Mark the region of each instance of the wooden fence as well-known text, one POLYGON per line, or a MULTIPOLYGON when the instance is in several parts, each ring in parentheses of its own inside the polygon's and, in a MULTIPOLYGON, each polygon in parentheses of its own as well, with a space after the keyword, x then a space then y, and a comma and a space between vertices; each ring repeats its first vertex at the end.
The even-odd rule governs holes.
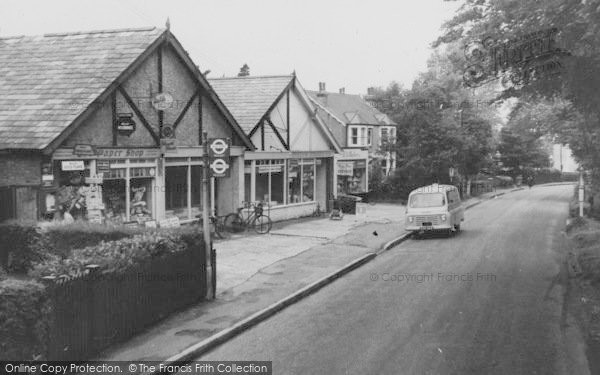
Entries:
POLYGON ((173 312, 179 310, 202 300, 206 291, 204 250, 197 248, 160 258, 156 258, 119 275, 105 274, 98 267, 90 267, 85 274, 67 280, 57 279, 47 279, 51 311, 48 336, 49 340, 47 359, 52 360, 83 360, 91 357, 110 345, 126 340, 150 325, 164 318, 173 312))

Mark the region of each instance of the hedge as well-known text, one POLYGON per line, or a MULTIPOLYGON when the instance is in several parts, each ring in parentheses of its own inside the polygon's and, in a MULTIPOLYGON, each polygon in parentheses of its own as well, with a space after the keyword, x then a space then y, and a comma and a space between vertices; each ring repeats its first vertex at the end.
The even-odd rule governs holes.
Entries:
POLYGON ((39 359, 47 350, 48 318, 50 314, 48 300, 44 286, 38 282, 31 280, 21 280, 9 278, 0 281, 0 360, 28 360, 39 359))
MULTIPOLYGON (((88 274, 87 265, 97 265, 99 274, 111 280, 117 280, 124 275, 134 275, 148 271, 148 265, 154 263, 163 274, 178 277, 176 269, 164 268, 162 264, 179 264, 185 266, 186 272, 202 272, 202 267, 196 259, 203 259, 203 238, 201 233, 191 228, 181 228, 175 230, 146 232, 112 241, 101 241, 97 244, 80 249, 73 249, 65 259, 56 254, 47 254, 43 261, 34 264, 27 276, 34 279, 24 280, 16 279, 8 275, 6 279, 0 281, 0 360, 59 359, 65 358, 48 358, 48 353, 55 351, 52 344, 56 339, 56 334, 64 333, 65 312, 73 312, 72 308, 78 303, 86 303, 80 300, 71 300, 69 289, 70 280, 77 280, 100 290, 105 284, 90 284, 92 280, 81 276, 88 274), (51 276, 63 282, 44 285, 37 281, 46 276, 51 276), (185 255, 183 262, 181 256, 186 251, 191 251, 190 255, 194 260, 185 255)), ((153 293, 149 298, 172 302, 160 310, 147 312, 144 318, 150 322, 162 318, 166 314, 186 306, 197 300, 197 295, 201 295, 202 289, 199 285, 188 283, 186 287, 176 290, 156 289, 139 291, 153 293)), ((132 313, 140 302, 134 298, 127 300, 131 307, 124 306, 122 311, 132 313)), ((141 281, 135 279, 127 284, 129 279, 117 282, 124 288, 135 288, 141 281)), ((79 317, 71 322, 78 327, 88 324, 91 317, 79 317)), ((110 290, 100 291, 101 296, 119 289, 113 286, 110 290)), ((101 332, 102 337, 110 337, 112 332, 101 332)), ((64 346, 77 349, 77 344, 64 346)), ((74 336, 66 334, 67 339, 74 336)))
POLYGON ((8 273, 23 274, 32 269, 37 264, 42 263, 57 256, 64 259, 68 258, 74 249, 96 245, 103 241, 113 241, 150 231, 145 228, 129 228, 121 226, 109 226, 84 222, 77 222, 68 224, 56 223, 14 222, 0 224, 0 267, 4 267, 8 273))

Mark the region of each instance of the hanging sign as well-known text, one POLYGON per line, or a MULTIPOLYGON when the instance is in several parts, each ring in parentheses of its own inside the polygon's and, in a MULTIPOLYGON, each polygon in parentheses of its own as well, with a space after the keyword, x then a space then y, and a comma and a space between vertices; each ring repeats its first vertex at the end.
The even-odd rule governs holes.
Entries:
POLYGON ((119 133, 123 135, 130 136, 136 129, 136 124, 133 118, 133 113, 119 113, 117 119, 116 129, 119 133))

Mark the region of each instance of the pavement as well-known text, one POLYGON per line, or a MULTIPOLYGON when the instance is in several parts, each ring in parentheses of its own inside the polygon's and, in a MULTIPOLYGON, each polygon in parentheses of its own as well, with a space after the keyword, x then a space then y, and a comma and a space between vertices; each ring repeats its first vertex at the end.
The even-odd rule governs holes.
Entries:
POLYGON ((571 308, 566 301, 568 296, 564 225, 572 192, 571 186, 535 186, 490 200, 467 210, 463 230, 457 237, 431 236, 418 240, 409 239, 401 245, 383 253, 333 283, 206 353, 192 359, 206 361, 271 361, 274 374, 524 374, 591 374, 586 360, 584 335, 575 322, 571 308))
MULTIPOLYGON (((214 245, 217 253, 217 295, 215 300, 201 302, 169 317, 127 341, 109 348, 99 355, 95 360, 139 360, 173 362, 188 360, 209 350, 273 315, 284 308, 308 296, 337 278, 367 262, 406 239, 409 235, 403 230, 405 206, 395 204, 376 204, 367 206, 367 213, 363 215, 344 215, 343 220, 331 220, 326 216, 294 220, 275 224, 271 232, 265 235, 247 233, 235 235, 228 239, 216 241, 214 245)), ((520 188, 487 193, 465 201, 464 205, 469 208, 487 200, 520 188)))

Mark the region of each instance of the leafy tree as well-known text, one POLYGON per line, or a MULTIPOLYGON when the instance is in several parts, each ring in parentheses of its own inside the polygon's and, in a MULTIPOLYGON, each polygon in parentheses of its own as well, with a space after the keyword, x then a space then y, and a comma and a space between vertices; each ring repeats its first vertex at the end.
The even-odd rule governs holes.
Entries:
POLYGON ((410 90, 404 90, 394 82, 385 90, 375 90, 376 101, 385 112, 400 125, 396 142, 385 146, 388 150, 396 152, 398 169, 396 175, 398 179, 409 182, 410 188, 436 182, 449 183, 449 167, 455 168, 463 178, 467 195, 470 191, 470 183, 473 177, 491 161, 492 141, 492 125, 496 123, 495 109, 488 104, 485 93, 475 93, 462 87, 462 73, 457 69, 458 53, 457 47, 446 53, 434 52, 429 62, 429 69, 418 77, 410 90))
POLYGON ((240 72, 238 73, 238 77, 242 77, 249 76, 250 74, 250 69, 248 65, 246 64, 245 64, 240 68, 240 72))
POLYGON ((564 70, 557 79, 539 79, 522 86, 505 88, 499 98, 518 97, 525 109, 519 109, 520 122, 516 127, 535 127, 534 132, 546 131, 559 142, 568 143, 579 162, 585 167, 592 170, 595 182, 600 181, 600 104, 600 46, 600 1, 556 0, 534 1, 502 0, 466 0, 453 19, 444 24, 444 32, 433 45, 438 46, 448 43, 459 43, 466 44, 470 41, 487 37, 501 43, 541 30, 552 28, 558 28, 556 40, 559 47, 568 50, 569 56, 561 55, 560 60, 564 70))

